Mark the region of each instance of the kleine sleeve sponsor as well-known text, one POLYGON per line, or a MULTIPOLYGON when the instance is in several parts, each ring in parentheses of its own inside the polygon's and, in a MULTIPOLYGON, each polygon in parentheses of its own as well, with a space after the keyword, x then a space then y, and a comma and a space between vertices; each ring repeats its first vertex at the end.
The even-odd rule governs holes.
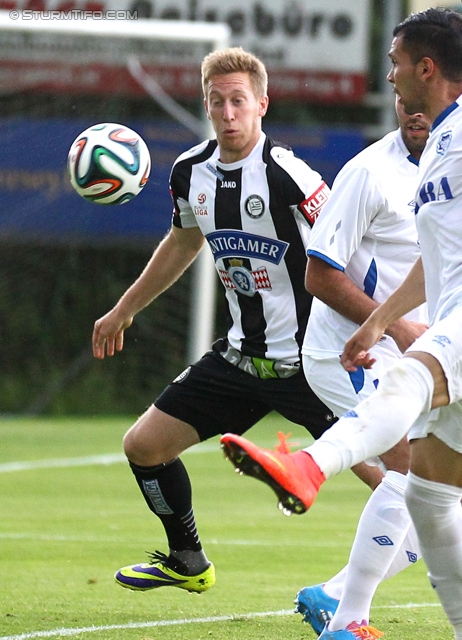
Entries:
POLYGON ((322 182, 318 189, 311 195, 299 204, 299 209, 311 226, 313 226, 322 208, 330 195, 330 190, 328 186, 325 182, 322 182))

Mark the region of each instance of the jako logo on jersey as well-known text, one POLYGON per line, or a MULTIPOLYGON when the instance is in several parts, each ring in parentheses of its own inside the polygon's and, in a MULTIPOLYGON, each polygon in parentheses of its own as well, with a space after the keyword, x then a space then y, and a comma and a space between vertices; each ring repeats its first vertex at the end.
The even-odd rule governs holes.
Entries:
POLYGON ((437 154, 444 155, 449 147, 450 144, 452 139, 452 131, 448 131, 441 134, 437 144, 436 146, 436 150, 437 154))
POLYGON ((329 196, 330 190, 327 184, 324 181, 319 188, 309 197, 307 199, 300 203, 299 207, 302 212, 312 227, 315 222, 322 208, 329 196))
POLYGON ((207 242, 208 241, 215 260, 228 257, 243 257, 263 259, 274 264, 279 264, 288 248, 289 244, 280 240, 268 238, 236 230, 224 230, 218 230, 206 235, 207 242))
POLYGON ((440 201, 445 201, 453 199, 453 195, 447 177, 443 177, 440 181, 439 186, 430 181, 423 184, 418 195, 418 200, 416 203, 415 213, 417 214, 421 206, 429 202, 440 201))
POLYGON ((265 205, 263 199, 259 195, 253 194, 247 198, 244 206, 247 214, 253 219, 257 219, 261 217, 264 213, 265 209, 265 205))
POLYGON ((229 189, 238 187, 237 186, 237 183, 234 181, 222 181, 221 186, 221 188, 225 188, 229 189))

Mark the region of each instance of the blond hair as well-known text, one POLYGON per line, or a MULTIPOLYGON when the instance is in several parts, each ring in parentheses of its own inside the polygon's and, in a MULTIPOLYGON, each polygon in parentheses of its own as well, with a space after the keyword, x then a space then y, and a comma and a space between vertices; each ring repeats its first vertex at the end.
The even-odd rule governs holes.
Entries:
POLYGON ((240 47, 233 47, 222 50, 214 51, 206 56, 203 61, 201 67, 201 78, 204 97, 207 97, 207 92, 209 83, 212 76, 243 72, 249 74, 250 79, 254 93, 257 98, 263 97, 267 95, 268 78, 265 66, 262 61, 253 54, 246 51, 240 47))

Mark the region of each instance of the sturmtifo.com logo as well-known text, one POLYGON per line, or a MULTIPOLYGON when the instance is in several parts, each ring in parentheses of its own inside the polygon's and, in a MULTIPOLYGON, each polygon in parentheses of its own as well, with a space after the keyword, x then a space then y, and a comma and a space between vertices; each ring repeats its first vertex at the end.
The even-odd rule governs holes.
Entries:
POLYGON ((23 9, 25 10, 13 10, 9 12, 10 19, 15 20, 81 20, 138 20, 138 11, 118 10, 95 11, 72 9, 74 10, 62 11, 55 10, 43 11, 23 9))

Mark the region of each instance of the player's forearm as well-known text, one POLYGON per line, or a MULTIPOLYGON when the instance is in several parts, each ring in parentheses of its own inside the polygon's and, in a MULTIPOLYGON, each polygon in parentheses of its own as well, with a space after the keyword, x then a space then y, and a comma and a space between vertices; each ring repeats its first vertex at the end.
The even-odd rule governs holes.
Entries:
POLYGON ((196 257, 202 245, 203 237, 192 230, 171 230, 158 246, 140 276, 127 290, 120 299, 115 308, 121 317, 125 318, 132 317, 148 305, 162 293, 175 283, 196 257))

